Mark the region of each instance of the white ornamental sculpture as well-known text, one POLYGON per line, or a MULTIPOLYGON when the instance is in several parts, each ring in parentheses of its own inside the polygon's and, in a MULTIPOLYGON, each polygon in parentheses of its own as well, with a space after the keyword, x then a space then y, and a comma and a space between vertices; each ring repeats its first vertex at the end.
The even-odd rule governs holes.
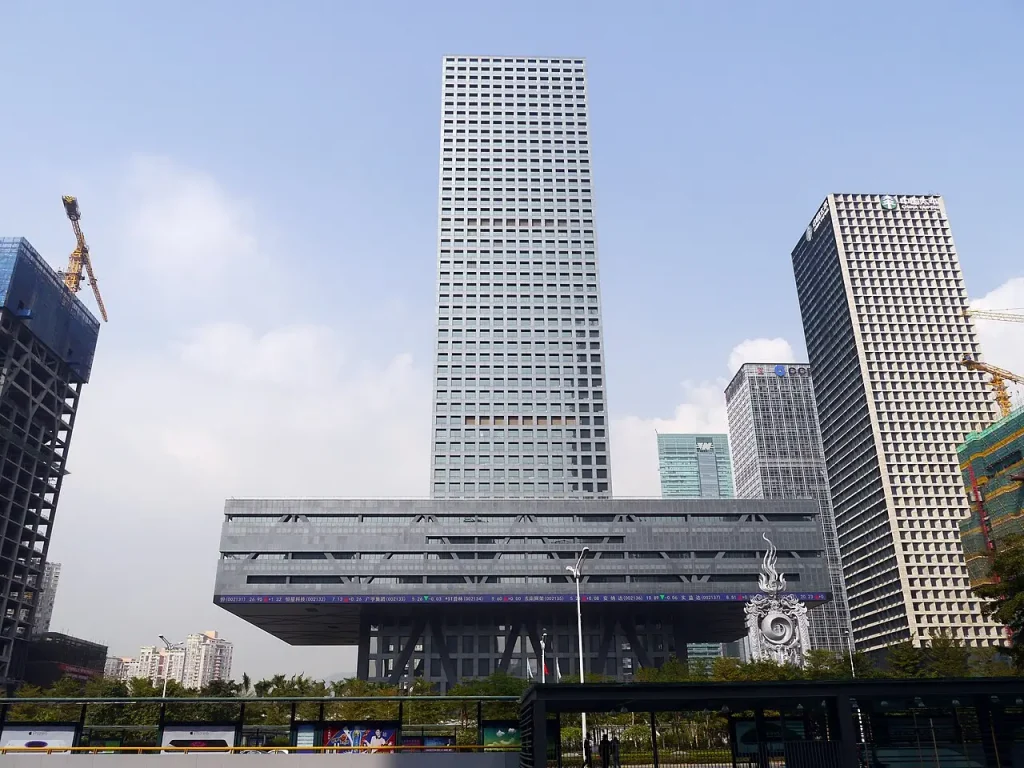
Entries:
POLYGON ((806 653, 810 650, 807 613, 807 607, 794 596, 785 594, 786 582, 784 576, 776 570, 777 549, 764 532, 762 536, 768 545, 762 564, 758 581, 762 594, 755 595, 745 606, 746 621, 752 658, 757 660, 770 659, 776 662, 804 666, 806 653))

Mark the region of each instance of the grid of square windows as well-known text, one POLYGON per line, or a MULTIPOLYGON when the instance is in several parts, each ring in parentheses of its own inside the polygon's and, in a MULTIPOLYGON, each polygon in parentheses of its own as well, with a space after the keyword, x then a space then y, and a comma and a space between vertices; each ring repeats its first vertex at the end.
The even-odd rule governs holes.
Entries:
POLYGON ((582 59, 445 57, 443 78, 438 250, 438 297, 431 497, 606 497, 611 495, 602 330, 589 149, 585 70, 582 59))
POLYGON ((783 376, 776 373, 777 364, 744 364, 726 390, 727 412, 736 480, 736 494, 738 498, 815 499, 818 503, 832 594, 832 601, 809 609, 809 631, 812 647, 846 653, 850 629, 850 615, 832 501, 817 414, 812 376, 806 365, 786 362, 783 376))
POLYGON ((808 348, 822 387, 817 394, 855 635, 865 651, 904 639, 926 644, 934 634, 945 633, 976 646, 1000 642, 1000 630, 982 618, 978 601, 970 590, 956 523, 968 513, 955 449, 966 434, 993 419, 994 405, 980 375, 961 367, 960 359, 981 353, 971 322, 964 314, 968 299, 941 197, 887 197, 833 194, 825 203, 825 223, 816 234, 813 224, 793 255, 808 348))

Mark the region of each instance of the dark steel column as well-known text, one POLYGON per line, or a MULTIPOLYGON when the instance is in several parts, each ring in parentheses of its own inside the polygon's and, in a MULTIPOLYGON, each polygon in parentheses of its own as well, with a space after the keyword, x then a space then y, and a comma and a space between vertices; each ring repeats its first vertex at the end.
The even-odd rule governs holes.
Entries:
POLYGON ((854 716, 848 695, 841 694, 827 701, 834 708, 839 730, 839 740, 841 744, 841 768, 858 768, 859 759, 858 738, 854 722, 854 716))
POLYGON ((401 650, 391 674, 388 679, 388 684, 395 685, 400 681, 410 660, 416 644, 422 635, 427 622, 426 618, 422 617, 417 617, 412 623, 408 640, 405 646, 401 650))

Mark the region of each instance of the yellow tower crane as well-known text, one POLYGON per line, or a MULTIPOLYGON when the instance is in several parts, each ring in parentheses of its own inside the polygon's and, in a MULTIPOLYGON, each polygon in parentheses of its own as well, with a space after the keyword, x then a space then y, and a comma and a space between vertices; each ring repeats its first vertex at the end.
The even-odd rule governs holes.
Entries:
POLYGON ((960 361, 963 366, 969 369, 988 373, 991 377, 989 384, 995 392, 997 402, 1003 417, 1008 416, 1012 409, 1010 397, 1006 381, 1012 381, 1019 384, 1024 384, 1024 376, 1019 375, 995 366, 977 361, 970 357, 965 357, 960 361))
POLYGON ((965 317, 970 317, 1010 322, 1024 322, 1024 314, 1018 314, 1017 312, 1009 310, 993 310, 971 309, 965 309, 963 313, 965 317))
POLYGON ((89 250, 79 223, 81 215, 76 196, 64 195, 62 201, 67 215, 72 224, 77 242, 76 248, 70 255, 67 268, 63 275, 65 285, 73 293, 77 293, 80 289, 83 267, 86 273, 88 281, 93 291, 102 319, 106 322, 108 317, 93 270, 89 250))

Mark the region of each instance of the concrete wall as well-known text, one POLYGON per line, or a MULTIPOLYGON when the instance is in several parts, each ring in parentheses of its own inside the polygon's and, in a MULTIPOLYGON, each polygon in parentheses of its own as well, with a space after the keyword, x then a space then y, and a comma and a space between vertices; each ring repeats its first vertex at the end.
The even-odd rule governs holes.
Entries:
POLYGON ((352 760, 354 768, 518 768, 519 752, 451 753, 425 753, 360 754, 231 754, 215 753, 179 755, 173 754, 133 755, 119 760, 113 755, 67 754, 7 754, 2 757, 4 768, 99 768, 111 768, 111 763, 131 762, 131 768, 325 768, 329 763, 352 760))

